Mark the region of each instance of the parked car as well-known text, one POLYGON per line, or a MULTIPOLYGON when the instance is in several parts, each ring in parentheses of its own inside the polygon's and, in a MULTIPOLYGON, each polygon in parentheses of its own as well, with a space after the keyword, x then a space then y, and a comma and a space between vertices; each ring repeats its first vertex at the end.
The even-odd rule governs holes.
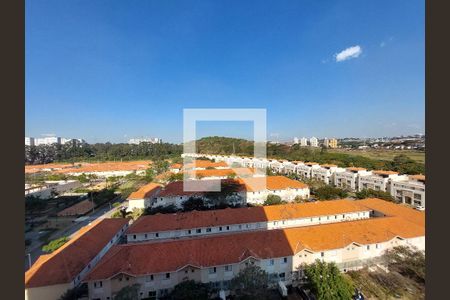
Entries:
POLYGON ((416 206, 415 209, 420 211, 424 211, 425 209, 425 207, 421 206, 416 206))

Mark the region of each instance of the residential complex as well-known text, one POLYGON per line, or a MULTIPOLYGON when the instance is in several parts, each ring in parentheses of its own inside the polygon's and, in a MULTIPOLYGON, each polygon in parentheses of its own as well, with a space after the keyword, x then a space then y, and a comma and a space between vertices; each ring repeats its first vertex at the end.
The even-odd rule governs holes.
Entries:
POLYGON ((296 285, 299 278, 303 276, 302 266, 313 262, 317 259, 329 262, 335 262, 342 271, 350 270, 377 263, 384 251, 399 245, 409 245, 425 250, 424 213, 378 199, 369 199, 354 202, 350 208, 349 201, 343 200, 336 201, 330 208, 307 209, 295 208, 290 205, 271 208, 253 213, 247 214, 231 209, 213 212, 194 212, 178 215, 159 215, 142 217, 126 231, 130 243, 113 246, 86 278, 89 290, 89 299, 113 299, 116 293, 122 288, 136 283, 140 284, 139 297, 156 299, 168 294, 173 287, 182 281, 190 279, 209 284, 229 294, 230 280, 248 265, 258 265, 269 274, 269 280, 274 284, 281 282, 286 285, 296 285), (351 217, 345 220, 332 221, 334 217, 344 214, 354 216, 359 213, 360 217, 351 217), (286 222, 301 222, 302 219, 313 223, 289 226, 286 222), (155 241, 156 233, 164 234, 164 239, 155 241), (246 228, 250 225, 263 224, 260 228, 246 228), (324 218, 324 223, 317 224, 318 218, 324 218), (263 217, 266 212, 269 216, 266 221, 263 217), (225 232, 227 226, 234 230, 225 232), (332 220, 326 223, 328 216, 332 220), (268 230, 269 225, 274 227, 268 230), (281 226, 276 227, 275 222, 281 226))
POLYGON ((312 147, 316 147, 320 146, 318 144, 318 139, 314 137, 313 137, 311 138, 310 139, 310 146, 312 147))
POLYGON ((201 154, 182 154, 183 157, 199 158, 204 157, 219 163, 223 162, 229 165, 236 164, 245 167, 251 167, 259 169, 269 169, 275 172, 288 175, 295 174, 304 179, 313 179, 322 181, 328 184, 342 188, 346 188, 352 191, 361 191, 365 189, 370 189, 382 191, 390 193, 397 201, 409 204, 418 207, 425 207, 425 175, 410 176, 406 175, 401 175, 397 172, 381 170, 367 170, 364 168, 352 167, 344 168, 331 164, 321 164, 314 162, 306 162, 237 156, 232 156, 201 154))

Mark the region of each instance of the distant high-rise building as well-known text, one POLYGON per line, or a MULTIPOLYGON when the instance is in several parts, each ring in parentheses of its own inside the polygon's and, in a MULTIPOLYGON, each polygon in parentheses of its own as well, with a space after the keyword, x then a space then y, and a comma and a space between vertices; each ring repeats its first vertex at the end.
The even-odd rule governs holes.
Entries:
POLYGON ((35 144, 35 139, 32 137, 25 137, 25 145, 30 146, 34 146, 35 144))
POLYGON ((81 139, 77 139, 65 138, 53 136, 47 136, 49 137, 37 138, 29 137, 25 137, 25 145, 32 146, 46 145, 59 144, 64 144, 70 141, 75 140, 81 143, 85 143, 85 140, 81 139))
POLYGON ((294 137, 294 144, 298 144, 299 143, 299 139, 296 137, 294 137))
POLYGON ((333 138, 329 140, 329 148, 337 148, 337 139, 333 138))
POLYGON ((308 141, 307 138, 303 137, 302 137, 300 141, 300 146, 304 147, 308 145, 308 141))
POLYGON ((329 148, 337 148, 337 140, 334 138, 330 138, 332 139, 325 138, 324 141, 324 147, 329 148))
POLYGON ((311 137, 310 139, 310 143, 311 147, 318 147, 318 139, 315 137, 311 137))
POLYGON ((162 139, 158 138, 133 138, 128 141, 128 144, 137 144, 135 145, 142 143, 147 142, 145 143, 150 143, 155 144, 162 143, 162 139))

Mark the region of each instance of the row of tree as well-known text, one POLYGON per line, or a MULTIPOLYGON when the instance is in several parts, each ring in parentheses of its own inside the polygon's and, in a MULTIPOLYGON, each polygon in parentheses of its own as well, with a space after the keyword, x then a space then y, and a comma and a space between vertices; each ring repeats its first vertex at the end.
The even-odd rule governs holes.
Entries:
POLYGON ((58 144, 33 146, 25 146, 25 164, 42 164, 54 162, 73 162, 82 160, 85 161, 109 161, 116 160, 159 159, 164 158, 179 157, 182 152, 182 145, 166 143, 157 144, 147 143, 142 143, 138 145, 121 143, 123 144, 102 143, 92 144, 82 143, 75 140, 62 145, 58 144))

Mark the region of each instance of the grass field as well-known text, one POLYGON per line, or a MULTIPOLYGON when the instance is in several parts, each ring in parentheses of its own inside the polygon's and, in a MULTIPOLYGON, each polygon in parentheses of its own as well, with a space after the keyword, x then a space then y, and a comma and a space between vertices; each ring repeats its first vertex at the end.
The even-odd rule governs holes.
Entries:
POLYGON ((359 150, 337 149, 329 149, 328 152, 337 153, 343 153, 351 155, 357 155, 373 159, 382 160, 392 160, 396 156, 402 154, 406 155, 413 160, 420 163, 425 163, 425 152, 421 151, 407 150, 389 150, 383 149, 379 150, 375 149, 359 150))

